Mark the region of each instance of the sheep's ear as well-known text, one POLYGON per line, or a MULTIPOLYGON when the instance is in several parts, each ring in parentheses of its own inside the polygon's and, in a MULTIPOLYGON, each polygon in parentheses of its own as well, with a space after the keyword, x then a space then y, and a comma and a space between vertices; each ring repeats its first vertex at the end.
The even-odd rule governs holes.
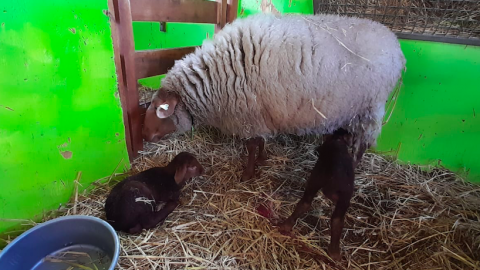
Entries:
POLYGON ((168 95, 166 98, 157 100, 157 102, 155 102, 156 108, 156 113, 157 117, 161 119, 169 117, 174 113, 175 109, 176 106, 178 102, 178 98, 177 96, 172 94, 173 95, 168 95))

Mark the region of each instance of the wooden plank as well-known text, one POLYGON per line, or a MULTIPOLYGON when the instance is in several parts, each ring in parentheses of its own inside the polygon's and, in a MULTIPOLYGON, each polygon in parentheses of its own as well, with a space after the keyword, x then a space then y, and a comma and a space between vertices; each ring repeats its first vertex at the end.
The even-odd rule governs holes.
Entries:
POLYGON ((115 31, 112 37, 114 42, 115 60, 118 78, 119 92, 124 115, 124 123, 126 131, 126 140, 129 157, 131 161, 138 156, 138 151, 143 150, 142 124, 140 108, 138 102, 139 98, 135 73, 134 44, 131 13, 129 0, 110 0, 109 6, 114 15, 113 22, 111 23, 112 27, 115 31))
MULTIPOLYGON (((108 2, 109 10, 108 14, 110 18, 113 44, 114 50, 114 58, 116 70, 117 77, 118 79, 123 78, 123 71, 121 66, 120 53, 120 33, 118 25, 116 18, 118 18, 118 10, 114 7, 119 3, 112 3, 114 2, 119 2, 115 0, 109 0, 108 2)), ((131 158, 133 154, 133 147, 131 141, 130 126, 129 119, 126 108, 127 108, 127 102, 125 97, 127 96, 126 91, 126 87, 123 82, 119 80, 118 85, 123 117, 125 130, 125 135, 128 154, 131 158)))
POLYGON ((137 80, 143 78, 159 75, 165 74, 174 65, 175 61, 180 59, 184 56, 194 51, 196 47, 184 47, 186 48, 166 49, 135 51, 135 66, 136 76, 137 80))
POLYGON ((146 21, 169 22, 184 22, 217 24, 217 8, 218 4, 217 2, 202 0, 131 0, 132 17, 133 21, 146 21))
POLYGON ((223 28, 225 25, 226 24, 227 8, 228 7, 227 0, 221 0, 221 14, 218 20, 217 21, 219 20, 221 28, 223 28))

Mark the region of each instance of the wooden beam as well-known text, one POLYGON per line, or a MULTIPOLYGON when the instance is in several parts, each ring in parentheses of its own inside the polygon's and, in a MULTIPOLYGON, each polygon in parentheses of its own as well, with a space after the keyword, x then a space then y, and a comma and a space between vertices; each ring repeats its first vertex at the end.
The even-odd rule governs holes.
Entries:
POLYGON ((228 0, 228 4, 226 14, 227 12, 226 19, 226 23, 230 23, 234 21, 237 17, 238 13, 238 0, 228 0))
POLYGON ((227 0, 217 0, 218 5, 217 12, 217 23, 215 27, 215 33, 217 33, 224 27, 226 23, 227 9, 227 0))
POLYGON ((117 69, 119 91, 124 117, 124 122, 126 134, 126 140, 129 157, 131 161, 138 155, 138 151, 143 150, 142 123, 138 101, 139 99, 135 71, 134 44, 131 13, 129 0, 109 0, 110 14, 113 15, 111 26, 112 26, 112 37, 114 45, 116 69, 117 69))
MULTIPOLYGON (((114 6, 118 5, 118 1, 112 0, 108 1, 109 10, 108 14, 110 18, 111 24, 112 39, 113 43, 114 51, 114 59, 116 70, 117 80, 120 80, 123 76, 123 71, 121 66, 120 53, 120 32, 118 26, 116 22, 116 18, 118 18, 118 10, 114 6)), ((127 149, 130 158, 133 154, 133 148, 131 143, 130 124, 129 119, 126 108, 127 108, 126 89, 125 85, 119 81, 118 84, 118 88, 122 109, 127 149)))
POLYGON ((217 8, 218 4, 217 2, 202 0, 131 0, 132 20, 135 21, 146 21, 169 22, 179 22, 204 23, 217 24, 217 8))
POLYGON ((153 50, 135 51, 135 66, 136 76, 137 80, 143 78, 159 75, 165 74, 174 65, 175 61, 182 58, 186 55, 194 51, 196 47, 184 47, 186 48, 164 49, 153 50))

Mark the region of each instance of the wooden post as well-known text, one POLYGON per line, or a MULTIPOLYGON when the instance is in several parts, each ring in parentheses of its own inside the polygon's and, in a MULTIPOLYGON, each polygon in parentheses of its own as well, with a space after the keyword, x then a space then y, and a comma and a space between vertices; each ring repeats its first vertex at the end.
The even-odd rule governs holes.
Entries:
POLYGON ((217 0, 218 5, 217 10, 217 23, 215 26, 215 33, 217 33, 224 27, 226 23, 227 9, 227 0, 217 0))
POLYGON ((114 15, 111 23, 112 31, 112 37, 114 45, 115 62, 118 76, 118 84, 123 111, 126 136, 127 150, 131 161, 138 155, 138 151, 143 150, 142 125, 140 108, 138 103, 139 99, 135 69, 135 60, 134 55, 135 51, 130 4, 130 0, 109 0, 109 8, 113 11, 114 15))
POLYGON ((230 23, 234 21, 237 17, 238 11, 238 0, 228 0, 228 4, 226 12, 226 23, 230 23))

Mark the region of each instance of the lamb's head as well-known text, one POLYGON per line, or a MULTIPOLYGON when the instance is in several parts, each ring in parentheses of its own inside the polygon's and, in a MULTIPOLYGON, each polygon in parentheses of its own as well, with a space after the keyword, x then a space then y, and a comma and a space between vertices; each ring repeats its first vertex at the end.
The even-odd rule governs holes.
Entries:
POLYGON ((339 140, 343 141, 347 146, 352 146, 353 144, 353 138, 354 140, 353 134, 342 128, 339 128, 332 133, 334 134, 326 134, 323 136, 323 140, 324 142, 328 141, 339 140))
POLYGON ((143 130, 143 136, 146 141, 153 142, 157 142, 169 134, 178 133, 178 134, 183 133, 191 129, 192 125, 192 119, 181 100, 180 96, 174 93, 168 92, 161 88, 154 95, 151 103, 146 112, 143 130))

